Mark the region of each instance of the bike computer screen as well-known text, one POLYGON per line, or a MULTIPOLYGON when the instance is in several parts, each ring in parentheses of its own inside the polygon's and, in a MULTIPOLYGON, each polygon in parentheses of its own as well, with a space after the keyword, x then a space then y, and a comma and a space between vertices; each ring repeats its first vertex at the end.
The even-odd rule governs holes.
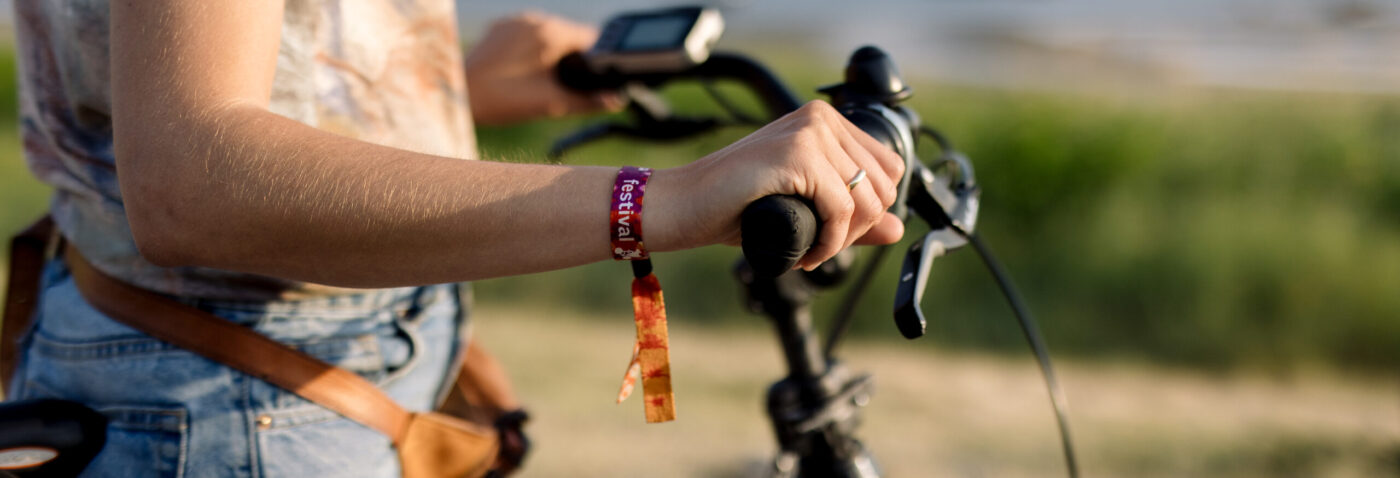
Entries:
POLYGON ((722 32, 724 24, 717 9, 700 7, 681 7, 659 10, 627 13, 617 16, 606 23, 597 42, 585 57, 591 69, 598 73, 614 72, 627 74, 677 72, 696 65, 708 58, 710 49, 722 32))
POLYGON ((671 49, 683 47, 684 40, 694 22, 694 18, 687 16, 655 16, 637 19, 633 22, 618 44, 618 51, 638 51, 671 49))

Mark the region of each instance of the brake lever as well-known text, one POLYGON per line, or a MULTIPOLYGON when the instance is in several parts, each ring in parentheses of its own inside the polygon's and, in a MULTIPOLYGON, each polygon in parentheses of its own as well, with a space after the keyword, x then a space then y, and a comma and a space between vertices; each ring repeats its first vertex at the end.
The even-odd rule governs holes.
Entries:
POLYGON ((931 168, 918 164, 910 176, 908 204, 913 213, 929 224, 931 230, 921 241, 911 246, 903 264, 896 293, 894 312, 896 326, 905 338, 914 339, 924 335, 927 322, 920 303, 925 290, 932 260, 968 243, 967 236, 975 226, 980 200, 980 191, 975 182, 970 162, 960 153, 952 151, 938 164, 951 169, 950 174, 935 175, 931 168))
POLYGON ((954 237, 961 238, 948 228, 944 228, 927 233, 922 240, 912 245, 907 254, 902 267, 895 297, 894 317, 897 328, 906 339, 914 339, 924 335, 927 321, 921 308, 921 299, 926 289, 931 263, 934 258, 944 255, 948 249, 945 244, 954 237))
POLYGON ((920 166, 911 177, 908 204, 913 213, 927 222, 932 230, 919 241, 910 246, 902 267, 896 292, 894 317, 897 328, 906 339, 914 339, 924 336, 927 322, 920 303, 926 288, 932 259, 944 255, 947 251, 966 244, 966 239, 953 230, 954 223, 935 197, 930 186, 935 178, 928 168, 920 166))

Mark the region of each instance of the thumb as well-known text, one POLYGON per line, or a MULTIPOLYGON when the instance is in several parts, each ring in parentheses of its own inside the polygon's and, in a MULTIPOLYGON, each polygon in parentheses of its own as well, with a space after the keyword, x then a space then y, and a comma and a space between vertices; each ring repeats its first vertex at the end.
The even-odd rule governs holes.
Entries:
POLYGON ((882 218, 876 225, 872 227, 862 236, 855 241, 855 244, 862 245, 883 245, 896 243, 901 239, 904 232, 904 226, 897 216, 889 212, 885 212, 882 218))

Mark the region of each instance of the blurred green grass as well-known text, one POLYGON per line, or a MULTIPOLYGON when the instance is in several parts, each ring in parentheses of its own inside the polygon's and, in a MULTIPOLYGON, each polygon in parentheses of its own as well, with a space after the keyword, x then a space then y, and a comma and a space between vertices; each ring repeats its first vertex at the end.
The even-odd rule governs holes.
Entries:
MULTIPOLYGON (((912 106, 972 158, 984 189, 980 228, 1019 281, 1055 352, 1091 357, 1112 357, 1223 370, 1243 368, 1283 372, 1315 364, 1390 372, 1400 365, 1400 208, 1400 99, 1374 95, 1277 92, 1216 89, 1115 94, 1015 91, 917 82, 912 106)), ((930 319, 928 345, 1019 351, 1025 346, 1004 302, 970 250, 937 259, 924 303, 930 319)), ((728 277, 737 249, 716 247, 659 256, 656 262, 674 317, 707 322, 757 320, 740 308, 738 287, 728 277)), ((501 302, 550 300, 626 315, 626 266, 597 264, 579 269, 480 283, 481 298, 501 302)), ((721 132, 683 145, 650 145, 611 139, 580 150, 567 159, 570 163, 676 165, 722 147, 746 131, 721 132)), ((925 231, 916 225, 886 261, 855 322, 856 333, 896 338, 889 314, 900 255, 925 231)), ((480 131, 484 157, 540 157, 549 143, 580 123, 546 123, 480 131)), ((809 98, 817 85, 836 81, 838 70, 790 61, 775 68, 809 98)), ((697 87, 673 87, 667 92, 682 111, 717 112, 697 87)), ((833 305, 841 294, 829 294, 819 307, 833 305)), ((724 89, 742 100, 740 90, 724 89)))
MULTIPOLYGON (((0 230, 6 237, 38 218, 45 208, 50 189, 36 180, 29 172, 22 159, 17 117, 17 84, 15 55, 10 45, 0 44, 0 230)), ((8 264, 8 251, 0 260, 8 264)))
MULTIPOLYGON (((1387 373, 1400 367, 1400 111, 1400 99, 1376 95, 1168 89, 1130 95, 1002 90, 914 81, 917 94, 910 104, 973 159, 984 190, 979 228, 1017 278, 1056 353, 1173 364, 1220 370, 1245 368, 1284 372, 1314 365, 1387 373)), ((927 346, 1016 351, 1024 347, 1006 305, 970 250, 937 259, 924 303, 930 319, 927 346)), ((740 308, 739 292, 729 272, 738 249, 715 247, 657 256, 656 265, 675 319, 720 324, 759 320, 740 308)), ((478 297, 490 304, 551 302, 584 312, 627 315, 626 266, 606 262, 569 270, 479 282, 478 297)), ((13 54, 3 51, 0 62, 0 231, 15 231, 44 208, 46 189, 29 177, 20 160, 15 118, 13 54)), ((671 166, 699 157, 744 135, 738 127, 682 143, 657 145, 610 139, 579 150, 566 159, 575 164, 671 166)), ((551 141, 589 120, 572 120, 479 130, 484 157, 530 162, 542 158, 551 141)), ((896 337, 889 314, 899 256, 924 231, 916 225, 890 256, 859 311, 854 332, 874 337, 896 337)), ((813 87, 838 80, 839 65, 817 65, 790 57, 772 65, 802 95, 814 98, 813 87)), ((681 112, 718 112, 698 87, 676 86, 665 91, 681 112)), ((753 101, 729 84, 720 87, 752 111, 753 101)), ((829 294, 818 307, 833 305, 840 294, 829 294)))

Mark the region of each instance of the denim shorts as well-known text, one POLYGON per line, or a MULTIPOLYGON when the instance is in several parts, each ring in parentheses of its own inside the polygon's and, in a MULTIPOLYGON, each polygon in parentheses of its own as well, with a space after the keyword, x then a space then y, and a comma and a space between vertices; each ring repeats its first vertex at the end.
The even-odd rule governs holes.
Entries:
MULTIPOLYGON (((91 308, 82 298, 61 261, 52 261, 45 267, 43 291, 32 329, 23 337, 21 365, 12 384, 13 399, 58 398, 81 402, 109 417, 106 444, 82 477, 396 477, 401 475, 395 453, 387 437, 287 391, 128 328, 91 308)), ((431 410, 455 372, 449 365, 462 355, 467 327, 462 295, 466 285, 448 284, 422 287, 376 290, 356 294, 277 302, 185 302, 255 330, 331 364, 356 372, 373 382, 408 410, 431 410)))

